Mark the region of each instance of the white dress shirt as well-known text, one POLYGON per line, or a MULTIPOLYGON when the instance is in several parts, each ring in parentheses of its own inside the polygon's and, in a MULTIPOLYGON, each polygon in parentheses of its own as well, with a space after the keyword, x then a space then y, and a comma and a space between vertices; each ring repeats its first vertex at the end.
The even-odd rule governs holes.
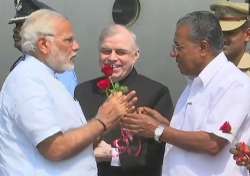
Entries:
POLYGON ((223 150, 214 156, 208 154, 189 151, 183 149, 172 145, 167 144, 164 159, 162 175, 165 176, 241 176, 243 168, 236 165, 229 151, 232 144, 239 141, 249 139, 250 133, 247 129, 250 125, 249 119, 250 105, 250 79, 226 59, 224 53, 221 53, 211 61, 203 70, 199 75, 189 82, 178 101, 170 126, 183 131, 205 131, 216 135, 229 141, 230 144, 226 145, 223 150), (231 133, 224 133, 219 129, 227 120, 230 124, 232 128, 231 133))
POLYGON ((26 56, 25 60, 17 65, 17 66, 9 75, 5 81, 0 94, 0 176, 81 176, 85 175, 90 176, 97 176, 96 163, 91 145, 75 156, 66 160, 55 162, 45 159, 39 152, 36 147, 43 140, 59 132, 65 132, 86 124, 85 118, 78 103, 73 99, 71 95, 66 89, 61 82, 56 79, 53 71, 48 67, 37 59, 31 56, 26 56))

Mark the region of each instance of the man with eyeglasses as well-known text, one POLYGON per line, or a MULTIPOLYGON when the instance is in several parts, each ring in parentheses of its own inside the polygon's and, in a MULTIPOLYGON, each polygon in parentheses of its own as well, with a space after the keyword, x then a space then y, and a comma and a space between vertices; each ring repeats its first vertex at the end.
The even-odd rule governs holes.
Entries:
MULTIPOLYGON (((21 49, 21 44, 20 31, 22 26, 24 22, 32 12, 33 12, 40 9, 53 9, 44 3, 36 0, 29 1, 31 0, 16 0, 14 1, 15 5, 16 13, 15 17, 9 20, 9 24, 15 24, 13 31, 14 46, 20 51, 22 52, 21 49)), ((78 83, 78 80, 76 75, 75 70, 66 70, 65 72, 56 74, 57 79, 61 81, 65 87, 71 94, 73 97, 75 87, 78 83)), ((10 70, 11 71, 15 68, 17 64, 18 64, 26 58, 23 54, 22 56, 17 59, 11 67, 10 70)))
POLYGON ((21 39, 21 47, 25 57, 24 61, 20 62, 10 73, 6 79, 1 90, 0 97, 0 137, 1 141, 0 150, 0 176, 7 176, 97 176, 97 170, 94 156, 92 143, 100 136, 118 124, 120 118, 128 112, 132 110, 137 99, 133 90, 126 95, 120 93, 112 94, 98 109, 92 121, 87 122, 79 104, 64 87, 55 76, 56 73, 61 73, 67 70, 72 70, 74 67, 75 58, 80 47, 75 38, 72 24, 67 18, 52 10, 42 9, 34 12, 25 20, 20 33, 21 39))
POLYGON ((181 73, 186 76, 188 82, 177 103, 170 123, 166 122, 166 118, 157 111, 147 107, 140 107, 140 114, 127 114, 121 120, 122 126, 134 134, 150 138, 154 135, 154 131, 161 123, 164 128, 160 140, 167 143, 163 164, 162 176, 230 176, 249 175, 242 168, 238 167, 229 151, 231 147, 234 143, 243 139, 250 139, 250 134, 249 130, 250 122, 250 80, 248 76, 242 72, 233 64, 229 62, 223 51, 223 34, 218 19, 211 12, 203 11, 196 11, 187 14, 178 20, 174 37, 174 46, 171 55, 175 57, 176 62, 181 73))
MULTIPOLYGON (((118 83, 123 86, 127 86, 129 90, 134 90, 137 92, 138 100, 138 106, 148 106, 156 109, 167 117, 171 117, 173 107, 169 91, 167 87, 140 74, 138 74, 134 67, 140 56, 139 48, 136 42, 136 37, 134 33, 128 30, 125 26, 115 24, 103 29, 99 38, 99 65, 101 69, 105 65, 112 66, 113 72, 110 78, 113 83, 118 83)), ((98 167, 98 176, 127 176, 131 175, 142 176, 161 176, 161 171, 164 148, 164 144, 159 142, 158 140, 142 138, 130 135, 119 127, 118 127, 102 136, 101 140, 94 149, 98 167), (136 151, 140 151, 138 155, 136 151)), ((87 119, 91 120, 98 109, 98 106, 105 101, 106 97, 105 92, 103 92, 96 86, 99 80, 103 79, 103 76, 95 79, 81 83, 76 87, 75 96, 79 101, 83 111, 87 119)), ((157 138, 162 128, 160 125, 156 136, 157 138)))

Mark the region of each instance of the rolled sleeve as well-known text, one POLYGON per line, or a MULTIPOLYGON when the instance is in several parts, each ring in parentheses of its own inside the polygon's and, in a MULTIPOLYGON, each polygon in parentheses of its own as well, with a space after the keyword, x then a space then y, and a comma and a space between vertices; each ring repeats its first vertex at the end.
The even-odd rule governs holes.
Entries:
POLYGON ((248 118, 250 106, 249 105, 249 98, 247 91, 248 93, 249 88, 241 85, 232 85, 230 89, 226 91, 226 92, 219 100, 214 106, 213 110, 210 113, 206 122, 205 123, 205 130, 225 139, 227 139, 231 143, 241 128, 245 119, 248 118), (229 123, 231 127, 231 131, 229 132, 224 132, 220 129, 225 122, 229 123), (234 103, 231 102, 233 101, 234 103))

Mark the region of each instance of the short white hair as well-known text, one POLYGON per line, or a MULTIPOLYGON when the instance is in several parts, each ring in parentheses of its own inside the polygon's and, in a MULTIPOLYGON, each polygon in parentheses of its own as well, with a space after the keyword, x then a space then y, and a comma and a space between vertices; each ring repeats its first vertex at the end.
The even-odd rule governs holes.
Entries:
POLYGON ((22 26, 21 33, 20 31, 21 41, 21 46, 22 52, 26 54, 35 55, 36 51, 36 44, 39 38, 43 36, 52 35, 54 35, 55 31, 55 19, 66 19, 64 16, 55 11, 46 9, 42 9, 34 12, 27 18, 22 26))
POLYGON ((132 39, 133 45, 134 49, 139 49, 136 39, 136 37, 135 33, 130 30, 125 26, 120 24, 112 24, 112 25, 105 27, 101 32, 99 39, 99 48, 103 42, 106 38, 111 37, 119 33, 121 28, 122 29, 123 29, 127 31, 130 35, 132 39))

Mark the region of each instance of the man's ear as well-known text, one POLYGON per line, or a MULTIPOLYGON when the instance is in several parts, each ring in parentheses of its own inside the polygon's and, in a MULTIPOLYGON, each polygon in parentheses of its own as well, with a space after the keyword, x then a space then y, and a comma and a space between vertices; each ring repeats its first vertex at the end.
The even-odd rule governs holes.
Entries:
POLYGON ((135 60, 134 58, 134 63, 135 65, 138 61, 140 57, 140 50, 138 48, 134 54, 135 60))
POLYGON ((44 55, 45 55, 49 54, 50 50, 50 42, 44 37, 42 37, 38 39, 37 44, 37 49, 44 55))
POLYGON ((200 43, 200 47, 201 53, 202 56, 206 55, 207 51, 210 49, 210 45, 206 40, 202 40, 200 43))
POLYGON ((245 42, 249 42, 250 40, 250 27, 248 27, 245 32, 246 37, 245 38, 245 42))

